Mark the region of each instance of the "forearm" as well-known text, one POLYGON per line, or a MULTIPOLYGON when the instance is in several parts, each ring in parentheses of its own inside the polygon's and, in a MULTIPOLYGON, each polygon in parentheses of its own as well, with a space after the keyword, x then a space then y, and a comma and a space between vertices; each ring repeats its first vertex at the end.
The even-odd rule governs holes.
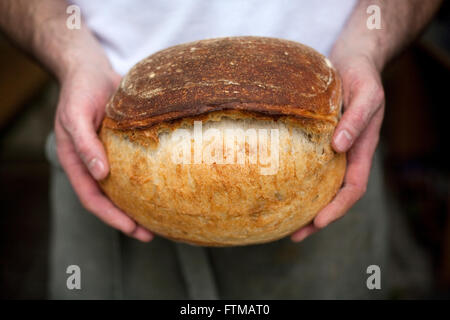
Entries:
POLYGON ((88 64, 94 65, 98 68, 103 67, 110 67, 102 48, 87 27, 82 24, 81 29, 70 29, 66 27, 66 20, 68 16, 65 11, 68 5, 65 0, 1 0, 0 5, 0 28, 18 45, 33 55, 44 65, 61 80, 80 66, 88 64))
POLYGON ((385 64, 395 55, 415 38, 431 19, 441 4, 442 0, 360 0, 356 6, 334 46, 331 54, 337 61, 340 55, 345 55, 352 53, 365 55, 371 58, 380 72, 385 64), (367 8, 371 5, 377 5, 381 10, 381 29, 374 29, 370 30, 367 26, 367 20, 370 14, 367 13, 367 8))

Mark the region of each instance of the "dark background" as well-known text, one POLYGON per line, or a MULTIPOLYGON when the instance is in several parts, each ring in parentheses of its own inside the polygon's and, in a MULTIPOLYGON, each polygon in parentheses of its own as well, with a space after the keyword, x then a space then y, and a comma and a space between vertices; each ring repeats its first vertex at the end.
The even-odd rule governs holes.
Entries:
MULTIPOLYGON (((397 217, 392 217, 391 244, 391 260, 394 265, 394 282, 389 294, 393 299, 416 298, 450 298, 450 230, 448 125, 450 81, 450 6, 448 0, 424 34, 406 51, 390 63, 383 75, 386 94, 386 113, 380 146, 384 157, 386 190, 395 202, 400 213, 397 217)), ((46 135, 51 131, 58 94, 57 84, 47 73, 6 41, 0 33, 0 238, 0 299, 46 299, 50 207, 48 198, 49 168, 44 153, 46 135)))

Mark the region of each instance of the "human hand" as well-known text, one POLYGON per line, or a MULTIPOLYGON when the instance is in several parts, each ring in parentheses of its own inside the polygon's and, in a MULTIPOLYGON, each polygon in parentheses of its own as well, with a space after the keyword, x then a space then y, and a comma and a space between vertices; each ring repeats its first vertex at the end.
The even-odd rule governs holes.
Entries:
POLYGON ((337 152, 347 152, 347 168, 342 187, 331 202, 319 212, 312 223, 298 230, 291 235, 291 241, 299 242, 343 216, 365 193, 370 171, 373 156, 379 139, 379 135, 384 113, 384 93, 380 77, 380 71, 375 62, 367 55, 361 54, 357 55, 331 56, 330 59, 341 75, 343 90, 344 113, 334 133, 332 145, 337 152))
POLYGON ((101 191, 96 181, 105 178, 110 170, 104 148, 97 135, 97 131, 104 117, 107 100, 117 87, 121 77, 108 66, 106 67, 97 64, 89 66, 79 66, 73 71, 69 72, 60 80, 61 88, 55 119, 55 133, 58 158, 83 206, 104 222, 130 236, 144 242, 150 241, 153 237, 151 232, 139 225, 113 204, 101 191))

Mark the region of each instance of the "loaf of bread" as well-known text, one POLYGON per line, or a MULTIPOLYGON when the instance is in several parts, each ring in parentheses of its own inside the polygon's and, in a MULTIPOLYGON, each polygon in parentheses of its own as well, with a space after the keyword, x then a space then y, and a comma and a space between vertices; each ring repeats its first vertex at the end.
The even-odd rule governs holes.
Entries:
POLYGON ((331 146, 331 139, 341 113, 342 100, 340 78, 328 59, 309 47, 292 41, 260 37, 230 37, 204 40, 178 45, 158 52, 137 63, 122 80, 119 88, 109 101, 100 133, 110 164, 110 175, 100 183, 106 195, 119 207, 140 224, 157 234, 178 241, 207 246, 229 246, 254 244, 272 241, 286 236, 310 222, 320 210, 332 200, 342 183, 346 165, 345 154, 336 153, 331 146))

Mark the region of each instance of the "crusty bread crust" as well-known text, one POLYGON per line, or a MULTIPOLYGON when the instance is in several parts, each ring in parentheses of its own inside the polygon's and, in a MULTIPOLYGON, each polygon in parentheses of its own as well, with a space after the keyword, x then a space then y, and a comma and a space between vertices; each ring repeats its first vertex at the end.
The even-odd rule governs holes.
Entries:
POLYGON ((140 224, 158 234, 173 240, 206 246, 231 246, 261 243, 277 240, 308 224, 323 207, 330 202, 342 184, 346 166, 346 156, 332 151, 331 139, 341 111, 342 99, 340 78, 330 62, 311 48, 291 41, 257 37, 237 37, 198 41, 166 49, 145 59, 132 68, 109 103, 100 133, 110 164, 110 175, 99 184, 112 201, 140 224), (262 176, 259 166, 248 161, 243 164, 176 164, 171 157, 175 146, 171 138, 177 128, 193 131, 194 121, 201 121, 204 129, 215 128, 222 132, 227 128, 277 129, 279 133, 279 167, 275 174, 262 176))
POLYGON ((263 114, 313 118, 334 123, 338 120, 341 100, 340 81, 336 71, 325 57, 310 47, 288 40, 260 37, 230 37, 197 41, 179 45, 157 52, 135 65, 123 79, 119 88, 106 107, 107 126, 120 129, 145 128, 161 122, 223 110, 240 110, 257 112, 263 114))

